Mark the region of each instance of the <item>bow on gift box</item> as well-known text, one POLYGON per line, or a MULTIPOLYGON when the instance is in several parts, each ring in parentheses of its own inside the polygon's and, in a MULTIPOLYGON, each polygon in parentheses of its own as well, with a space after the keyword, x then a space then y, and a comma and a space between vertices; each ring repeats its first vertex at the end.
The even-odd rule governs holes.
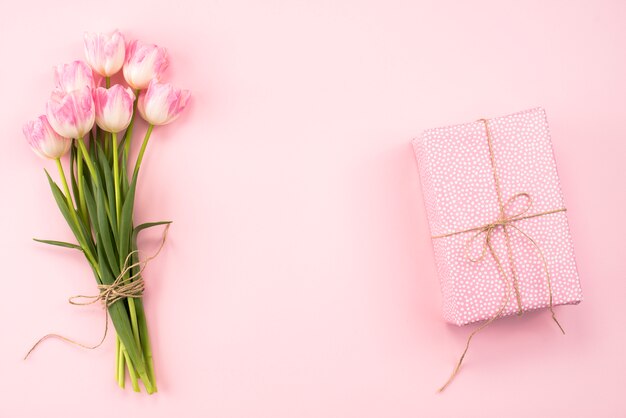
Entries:
POLYGON ((480 119, 485 128, 493 177, 498 201, 499 215, 495 221, 481 226, 434 236, 433 240, 471 232, 476 232, 466 241, 465 256, 472 262, 482 262, 488 253, 491 255, 506 286, 506 291, 501 306, 495 314, 471 333, 467 340, 465 348, 457 364, 448 380, 438 391, 442 392, 452 381, 458 372, 467 353, 472 337, 502 315, 508 304, 512 287, 514 289, 518 307, 518 316, 523 313, 522 303, 511 244, 509 227, 516 230, 534 246, 541 259, 545 274, 549 295, 549 308, 553 319, 563 334, 564 330, 558 321, 553 309, 552 283, 546 258, 536 241, 514 224, 521 220, 533 218, 566 211, 566 207, 542 212, 528 214, 532 206, 533 200, 530 194, 523 192, 517 193, 504 202, 502 195, 493 148, 493 142, 487 119, 480 119), (493 247, 492 242, 493 233, 501 227, 506 241, 507 254, 510 268, 511 281, 504 267, 502 262, 493 247), (520 199, 525 199, 525 204, 517 213, 509 214, 507 209, 520 199), (472 257, 470 249, 475 246, 477 240, 483 240, 479 257, 472 257))

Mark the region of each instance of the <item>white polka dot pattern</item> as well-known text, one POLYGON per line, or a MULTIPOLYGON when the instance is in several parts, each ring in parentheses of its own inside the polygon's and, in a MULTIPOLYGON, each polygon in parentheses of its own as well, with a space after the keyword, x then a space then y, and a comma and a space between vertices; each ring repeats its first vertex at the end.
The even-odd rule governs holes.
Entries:
MULTIPOLYGON (((428 130, 412 142, 417 158, 431 234, 434 236, 480 226, 498 220, 499 209, 484 122, 477 122, 428 130)), ((528 213, 537 213, 565 207, 563 200, 544 109, 538 108, 488 120, 496 165, 504 202, 516 193, 527 192, 532 197, 532 206, 528 213)), ((432 240, 444 300, 443 313, 448 322, 462 325, 490 318, 501 308, 506 286, 492 257, 488 255, 481 262, 473 263, 465 255, 466 241, 476 232, 470 232, 432 240)), ((514 222, 517 226, 536 241, 546 258, 552 282, 553 305, 576 304, 583 300, 566 213, 560 212, 514 222)), ((513 228, 509 228, 523 311, 549 307, 549 291, 541 257, 531 242, 513 228)), ((494 248, 507 272, 509 267, 504 234, 500 226, 493 234, 492 240, 494 248)), ((518 307, 513 291, 504 312, 503 316, 517 313, 518 307)), ((478 239, 473 253, 480 253, 480 244, 478 239)), ((509 213, 516 213, 515 208, 510 208, 509 213)))

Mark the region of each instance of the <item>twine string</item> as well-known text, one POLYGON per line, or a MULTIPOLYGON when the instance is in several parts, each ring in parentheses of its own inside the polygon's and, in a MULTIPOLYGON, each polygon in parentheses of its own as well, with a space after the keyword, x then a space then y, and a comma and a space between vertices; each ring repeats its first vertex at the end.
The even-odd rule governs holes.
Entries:
POLYGON ((91 350, 100 347, 104 342, 108 333, 109 312, 108 308, 115 303, 126 298, 138 298, 142 297, 145 287, 145 282, 143 278, 142 273, 150 261, 157 257, 165 245, 170 225, 167 223, 163 231, 159 247, 154 254, 142 260, 131 263, 132 258, 135 254, 139 255, 139 250, 134 250, 128 254, 123 264, 121 272, 111 284, 98 284, 99 293, 96 295, 77 295, 71 296, 68 300, 69 304, 82 306, 91 305, 100 301, 105 309, 105 323, 104 332, 99 342, 94 345, 87 345, 61 335, 53 333, 45 335, 38 340, 28 352, 24 358, 25 361, 33 351, 45 340, 51 338, 55 338, 80 347, 91 350), (130 271, 138 266, 139 268, 136 273, 126 276, 130 271))
POLYGON ((467 339, 464 350, 446 383, 437 391, 442 392, 453 380, 459 371, 468 351, 472 338, 479 332, 488 326, 503 314, 509 302, 512 288, 514 290, 517 303, 518 315, 522 315, 523 308, 508 227, 514 229, 531 243, 539 255, 545 275, 549 294, 549 308, 552 318, 564 335, 565 331, 557 319, 553 307, 553 300, 552 283, 548 265, 545 255, 535 240, 522 230, 515 223, 519 221, 566 211, 566 207, 535 213, 528 214, 533 205, 533 200, 529 193, 523 192, 517 193, 504 202, 502 196, 501 187, 496 164, 492 138, 487 119, 480 119, 485 128, 489 150, 489 154, 499 210, 499 217, 493 222, 479 226, 434 236, 431 238, 438 239, 473 232, 466 242, 464 254, 469 261, 475 263, 481 262, 489 254, 493 259, 504 283, 506 290, 502 303, 494 315, 471 332, 467 339), (492 244, 493 233, 501 227, 504 233, 511 276, 511 280, 492 244), (509 208, 521 198, 525 198, 525 203, 516 213, 509 214, 509 208), (472 256, 471 249, 475 246, 476 240, 481 240, 481 251, 478 257, 472 256))
MULTIPOLYGON (((495 159, 495 154, 493 148, 493 143, 486 119, 481 119, 484 123, 487 135, 490 161, 498 203, 499 211, 499 225, 501 225, 505 236, 510 269, 513 281, 513 287, 515 291, 518 308, 518 315, 521 315, 523 311, 517 278, 517 274, 513 260, 512 249, 510 242, 510 236, 507 229, 507 220, 506 207, 503 201, 499 177, 497 171, 497 167, 495 159)), ((527 209, 529 209, 532 202, 529 195, 525 194, 528 198, 528 202, 527 209)), ((517 194, 507 201, 507 204, 515 200, 517 194)))

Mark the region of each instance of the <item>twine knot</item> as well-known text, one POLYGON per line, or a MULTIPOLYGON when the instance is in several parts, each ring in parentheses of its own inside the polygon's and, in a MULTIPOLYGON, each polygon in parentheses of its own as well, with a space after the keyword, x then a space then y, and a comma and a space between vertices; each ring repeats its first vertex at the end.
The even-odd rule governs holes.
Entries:
MULTIPOLYGON (((120 274, 112 284, 100 284, 97 286, 99 291, 99 295, 77 295, 69 298, 69 303, 75 305, 89 305, 101 301, 106 309, 116 302, 125 298, 138 298, 142 297, 145 287, 145 281, 139 272, 131 276, 124 277, 130 269, 136 267, 140 263, 134 263, 127 269, 120 274)), ((138 251, 132 251, 128 257, 134 255, 138 251)))
POLYGON ((40 343, 49 338, 56 338, 81 347, 89 349, 95 349, 102 345, 108 333, 108 325, 109 313, 108 308, 113 304, 125 298, 140 298, 143 294, 145 287, 145 282, 143 278, 142 273, 149 262, 158 256, 165 244, 170 226, 168 222, 163 231, 160 245, 154 254, 148 257, 143 260, 139 260, 139 250, 134 250, 128 254, 122 266, 120 273, 112 283, 108 284, 98 284, 99 293, 96 295, 77 295, 73 296, 68 299, 69 303, 73 305, 90 305, 95 303, 101 301, 105 309, 105 323, 104 332, 100 342, 95 345, 89 346, 58 334, 48 334, 39 339, 28 352, 24 358, 24 361, 31 354, 40 343), (133 274, 129 274, 135 267, 138 270, 133 274), (135 255, 138 261, 134 262, 131 261, 135 255))

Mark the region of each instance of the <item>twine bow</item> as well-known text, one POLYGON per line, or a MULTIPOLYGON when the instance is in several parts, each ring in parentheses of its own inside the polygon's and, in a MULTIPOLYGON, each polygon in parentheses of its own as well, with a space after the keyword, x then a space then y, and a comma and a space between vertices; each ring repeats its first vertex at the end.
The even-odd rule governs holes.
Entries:
POLYGON ((553 319, 563 334, 565 333, 563 328, 558 321, 553 309, 553 301, 552 284, 547 261, 541 249, 535 240, 521 229, 515 223, 519 221, 566 211, 566 207, 552 210, 528 214, 532 206, 533 200, 529 193, 521 192, 512 196, 505 202, 503 201, 498 173, 494 155, 492 138, 487 119, 479 119, 484 123, 489 149, 489 154, 499 208, 499 217, 494 221, 484 225, 434 236, 433 240, 471 232, 476 232, 466 240, 465 251, 465 257, 470 261, 476 263, 483 261, 488 253, 492 256, 506 288, 501 305, 497 312, 472 332, 467 339, 465 348, 457 364, 448 380, 439 390, 440 393, 450 384, 457 374, 467 353, 472 337, 501 316, 507 306, 510 299, 511 288, 514 288, 518 310, 517 315, 522 315, 523 308, 513 254, 509 228, 515 230, 530 242, 536 250, 542 262, 549 294, 549 309, 553 319), (501 228, 505 237, 509 267, 512 280, 510 280, 501 260, 494 248, 492 243, 493 233, 501 228), (516 213, 509 214, 510 207, 520 199, 524 199, 525 203, 516 213), (476 257, 472 256, 471 250, 478 240, 482 240, 480 255, 476 257))
POLYGON ((103 336, 97 344, 89 346, 58 334, 48 334, 39 339, 28 352, 24 358, 24 361, 31 354, 40 343, 49 338, 56 338, 87 349, 95 349, 101 346, 105 340, 108 332, 109 307, 118 301, 125 298, 140 298, 143 294, 145 287, 145 283, 142 274, 148 263, 159 255, 166 241, 170 224, 166 224, 162 236, 160 244, 156 252, 145 259, 131 263, 133 256, 138 255, 140 250, 134 250, 128 254, 123 264, 121 272, 111 284, 98 284, 99 293, 96 295, 77 295, 69 297, 68 302, 73 305, 90 305, 101 301, 105 309, 105 324, 103 336), (135 274, 128 275, 129 272, 138 266, 139 268, 135 274))

